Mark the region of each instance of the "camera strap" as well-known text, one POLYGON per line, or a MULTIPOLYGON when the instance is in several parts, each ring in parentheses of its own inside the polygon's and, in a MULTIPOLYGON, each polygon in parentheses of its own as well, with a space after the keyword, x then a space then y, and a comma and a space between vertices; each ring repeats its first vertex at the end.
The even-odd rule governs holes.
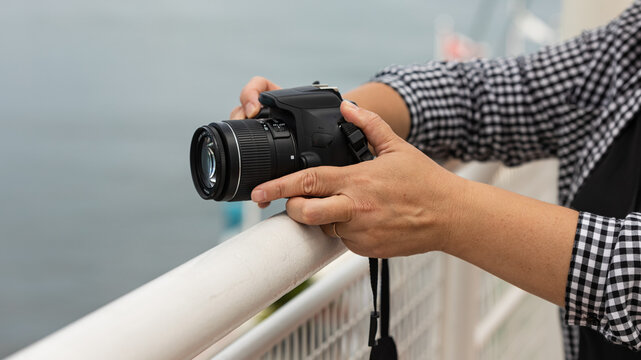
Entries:
POLYGON ((377 296, 378 268, 379 259, 375 258, 369 258, 371 287, 372 288, 374 309, 370 315, 370 328, 368 345, 373 348, 370 353, 370 360, 397 360, 397 351, 395 343, 393 339, 389 334, 390 302, 389 265, 388 259, 382 259, 381 274, 380 314, 377 310, 376 302, 377 296), (380 316, 380 337, 377 341, 375 338, 377 329, 377 320, 380 316))
POLYGON ((367 140, 363 132, 355 125, 342 119, 338 123, 340 128, 343 133, 347 138, 350 149, 359 162, 371 160, 375 158, 369 150, 367 140))
MULTIPOLYGON (((373 304, 373 310, 370 314, 370 322, 368 344, 372 349, 370 353, 370 360, 397 360, 397 350, 393 338, 389 336, 390 298, 389 269, 388 259, 382 259, 381 275, 380 313, 377 306, 379 270, 379 259, 375 258, 369 258, 369 265, 373 304), (379 317, 380 319, 380 339, 376 339, 379 317)), ((348 140, 348 145, 356 158, 360 162, 375 159, 369 150, 367 140, 364 134, 358 127, 353 124, 341 119, 338 124, 340 128, 348 140)))

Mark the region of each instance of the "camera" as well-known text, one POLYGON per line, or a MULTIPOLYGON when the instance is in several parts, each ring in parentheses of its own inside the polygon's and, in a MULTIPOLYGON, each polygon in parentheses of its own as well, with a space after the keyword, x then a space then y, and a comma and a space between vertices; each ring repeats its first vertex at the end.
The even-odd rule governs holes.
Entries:
POLYGON ((342 98, 337 88, 316 83, 312 85, 264 92, 258 97, 262 107, 256 118, 240 120, 226 120, 203 126, 196 130, 191 141, 190 161, 192 180, 201 198, 219 201, 234 201, 249 200, 252 189, 262 183, 302 169, 323 165, 343 166, 374 158, 369 151, 366 137, 359 128, 343 119, 340 110, 342 98))

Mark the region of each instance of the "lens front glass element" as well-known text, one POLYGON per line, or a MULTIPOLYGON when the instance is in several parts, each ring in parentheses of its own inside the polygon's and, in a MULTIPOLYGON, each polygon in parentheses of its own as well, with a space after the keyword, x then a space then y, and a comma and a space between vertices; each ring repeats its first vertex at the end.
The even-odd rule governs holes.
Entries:
POLYGON ((202 179, 204 184, 209 188, 213 188, 216 182, 216 162, 214 153, 212 140, 209 136, 205 136, 202 141, 200 159, 201 157, 201 166, 200 170, 202 179))

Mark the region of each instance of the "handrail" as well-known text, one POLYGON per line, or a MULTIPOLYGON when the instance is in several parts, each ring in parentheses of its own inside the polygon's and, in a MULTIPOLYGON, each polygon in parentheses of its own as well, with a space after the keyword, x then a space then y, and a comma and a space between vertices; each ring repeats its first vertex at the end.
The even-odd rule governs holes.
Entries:
POLYGON ((474 343, 477 348, 481 348, 487 344, 493 334, 496 332, 500 325, 504 323, 508 317, 514 313, 517 308, 527 297, 527 293, 519 288, 515 287, 511 287, 506 293, 494 306, 491 312, 484 317, 476 326, 474 333, 474 343))
POLYGON ((262 309, 302 282, 346 250, 342 243, 323 234, 320 228, 301 225, 281 214, 262 222, 242 233, 60 330, 10 357, 9 360, 38 359, 145 359, 191 359, 262 309))
POLYGON ((268 318, 253 328, 246 334, 217 354, 202 357, 215 360, 256 359, 261 355, 261 351, 272 346, 282 338, 283 334, 287 334, 300 325, 297 321, 310 314, 314 314, 326 305, 327 300, 337 297, 347 288, 363 276, 367 276, 369 268, 367 259, 351 253, 346 254, 347 258, 338 260, 344 262, 333 271, 328 273, 312 286, 287 304, 288 311, 278 311, 268 318))

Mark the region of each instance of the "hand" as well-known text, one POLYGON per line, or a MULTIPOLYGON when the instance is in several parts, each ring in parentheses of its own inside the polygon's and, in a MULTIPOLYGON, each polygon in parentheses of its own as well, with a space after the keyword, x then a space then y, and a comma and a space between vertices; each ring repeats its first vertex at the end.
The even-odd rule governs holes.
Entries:
POLYGON ((280 198, 289 198, 286 208, 290 217, 299 222, 311 225, 320 225, 327 235, 335 236, 332 224, 336 223, 336 232, 350 250, 361 255, 373 257, 388 257, 413 254, 442 249, 446 240, 460 213, 461 200, 465 197, 467 181, 445 170, 418 150, 397 136, 387 124, 376 114, 357 107, 345 101, 340 107, 344 118, 361 128, 378 155, 375 160, 344 167, 333 167, 325 166, 306 169, 259 185, 252 192, 252 201, 264 203, 280 198))
POLYGON ((258 97, 261 92, 281 89, 280 87, 263 77, 256 76, 251 79, 243 88, 241 91, 240 98, 241 105, 233 109, 230 115, 230 120, 238 120, 247 118, 251 118, 257 115, 261 106, 258 100, 258 97))

